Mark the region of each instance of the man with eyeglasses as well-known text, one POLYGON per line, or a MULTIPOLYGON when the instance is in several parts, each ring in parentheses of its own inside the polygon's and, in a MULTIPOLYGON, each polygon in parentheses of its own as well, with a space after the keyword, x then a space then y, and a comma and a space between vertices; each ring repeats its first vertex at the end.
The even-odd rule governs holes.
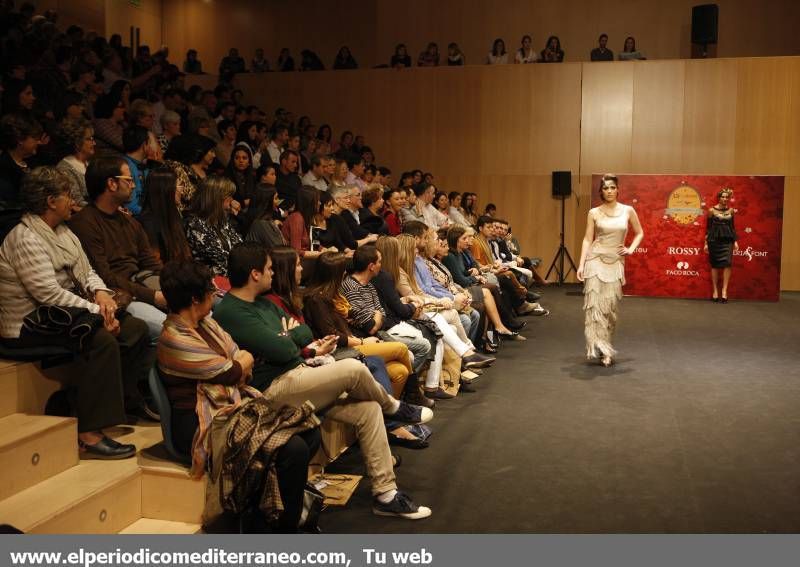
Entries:
POLYGON ((92 265, 103 280, 110 288, 123 290, 131 295, 133 299, 128 308, 128 312, 146 322, 152 339, 157 341, 165 317, 166 301, 160 289, 159 275, 162 267, 160 260, 153 255, 145 231, 137 221, 121 209, 130 201, 134 188, 134 182, 128 163, 121 157, 109 156, 95 159, 90 164, 85 175, 90 204, 75 215, 68 224, 80 240, 92 265))

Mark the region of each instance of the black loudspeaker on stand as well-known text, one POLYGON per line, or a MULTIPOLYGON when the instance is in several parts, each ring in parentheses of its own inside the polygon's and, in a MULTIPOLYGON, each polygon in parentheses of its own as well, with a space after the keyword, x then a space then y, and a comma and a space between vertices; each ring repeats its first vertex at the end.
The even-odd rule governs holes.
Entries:
POLYGON ((545 279, 549 279, 551 273, 555 271, 558 277, 558 285, 563 284, 570 271, 577 272, 577 268, 565 244, 565 199, 571 195, 571 171, 554 171, 552 174, 552 196, 561 200, 560 246, 546 274, 545 279), (569 268, 565 271, 565 267, 569 268), (564 265, 568 262, 567 266, 564 265))

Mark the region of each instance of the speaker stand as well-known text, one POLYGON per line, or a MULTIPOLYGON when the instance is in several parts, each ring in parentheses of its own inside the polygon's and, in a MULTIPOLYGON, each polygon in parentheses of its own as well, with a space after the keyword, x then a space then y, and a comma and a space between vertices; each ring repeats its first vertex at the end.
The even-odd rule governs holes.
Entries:
POLYGON ((545 280, 549 279, 551 273, 555 270, 558 277, 557 283, 562 286, 564 282, 571 270, 577 272, 577 268, 565 244, 565 211, 564 196, 560 197, 561 203, 561 217, 560 246, 551 264, 545 277, 545 280), (569 268, 565 273, 565 260, 569 261, 569 268))

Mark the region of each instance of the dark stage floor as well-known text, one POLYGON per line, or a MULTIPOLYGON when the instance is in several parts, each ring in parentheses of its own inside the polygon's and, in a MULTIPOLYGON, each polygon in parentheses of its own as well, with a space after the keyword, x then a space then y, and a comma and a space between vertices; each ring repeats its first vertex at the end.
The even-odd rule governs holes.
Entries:
MULTIPOLYGON (((529 318, 526 342, 505 343, 496 366, 475 383, 480 392, 437 404, 431 448, 420 451, 397 449, 405 461, 397 471, 400 486, 433 510, 433 517, 417 522, 376 517, 371 513, 369 484, 366 478, 346 508, 328 508, 320 521, 325 532, 410 532, 414 533, 509 532, 679 532, 799 532, 800 523, 800 293, 784 293, 779 303, 742 303, 716 304, 706 301, 630 298, 623 299, 616 345, 620 353, 617 365, 608 369, 587 363, 583 356, 582 298, 575 287, 548 288, 542 303, 553 311, 549 318, 529 318)), ((364 474, 359 451, 351 450, 328 471, 364 474)))

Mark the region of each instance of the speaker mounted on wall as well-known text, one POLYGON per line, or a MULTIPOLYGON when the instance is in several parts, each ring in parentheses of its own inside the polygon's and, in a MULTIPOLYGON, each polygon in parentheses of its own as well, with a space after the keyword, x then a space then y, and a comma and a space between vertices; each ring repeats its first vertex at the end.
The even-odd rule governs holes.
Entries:
POLYGON ((716 44, 718 39, 718 30, 719 8, 717 4, 705 4, 692 7, 692 43, 704 45, 716 44))
POLYGON ((571 171, 552 171, 552 196, 558 198, 570 197, 571 193, 571 171))

